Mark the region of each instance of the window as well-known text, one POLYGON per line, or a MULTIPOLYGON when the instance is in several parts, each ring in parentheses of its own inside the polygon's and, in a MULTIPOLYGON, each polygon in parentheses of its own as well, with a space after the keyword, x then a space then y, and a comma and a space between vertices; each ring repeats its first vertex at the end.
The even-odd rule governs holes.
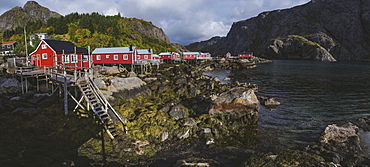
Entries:
POLYGON ((42 53, 42 59, 47 59, 47 53, 42 53))
POLYGON ((137 55, 137 59, 140 59, 140 55, 137 55))
POLYGON ((72 54, 70 55, 71 59, 71 63, 77 63, 77 54, 72 54))
POLYGON ((97 55, 96 58, 96 60, 101 60, 101 56, 99 55, 97 55))
POLYGON ((109 59, 109 56, 111 55, 106 55, 106 59, 109 59))
POLYGON ((148 59, 148 55, 144 55, 144 59, 148 59))
POLYGON ((114 60, 118 60, 118 55, 114 55, 114 60))
POLYGON ((123 54, 123 59, 126 60, 128 60, 128 55, 126 53, 124 56, 123 54))
POLYGON ((83 55, 83 62, 88 62, 88 55, 83 55))
POLYGON ((65 63, 69 63, 69 56, 67 53, 66 55, 62 55, 62 62, 65 63))
POLYGON ((7 48, 11 48, 11 45, 7 45, 7 48))
POLYGON ((42 44, 42 49, 46 49, 47 48, 46 44, 42 44))

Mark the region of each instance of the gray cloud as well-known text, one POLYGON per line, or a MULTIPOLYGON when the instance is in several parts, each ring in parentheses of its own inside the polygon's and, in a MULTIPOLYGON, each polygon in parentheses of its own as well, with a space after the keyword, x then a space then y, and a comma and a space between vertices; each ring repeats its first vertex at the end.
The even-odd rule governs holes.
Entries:
MULTIPOLYGON (((114 15, 118 13, 125 17, 134 17, 153 22, 153 24, 163 29, 172 42, 178 43, 186 45, 190 43, 209 39, 214 36, 226 36, 233 22, 247 19, 257 15, 262 12, 271 10, 288 8, 309 2, 311 0, 231 0, 227 1, 221 0, 136 0, 107 0, 103 1, 99 0, 36 0, 39 4, 59 13, 65 15, 73 12, 86 13, 97 12, 106 15, 114 15)), ((28 0, 17 0, 15 1, 1 0, 7 2, 1 2, 0 14, 16 6, 23 6, 28 0)))

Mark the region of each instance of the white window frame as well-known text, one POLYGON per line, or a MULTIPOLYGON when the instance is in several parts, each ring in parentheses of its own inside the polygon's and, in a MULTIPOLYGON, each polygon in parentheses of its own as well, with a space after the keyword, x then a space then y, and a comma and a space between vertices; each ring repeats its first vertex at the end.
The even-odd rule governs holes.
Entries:
POLYGON ((42 49, 46 49, 47 48, 46 44, 42 44, 42 49))
POLYGON ((71 59, 71 63, 77 63, 77 54, 70 54, 71 59))
POLYGON ((123 60, 128 60, 128 55, 126 54, 124 55, 123 56, 123 60))
POLYGON ((137 58, 139 61, 141 56, 139 54, 138 56, 137 54, 137 58))
POLYGON ((110 55, 106 55, 106 59, 109 59, 110 55))
POLYGON ((66 54, 62 55, 62 62, 65 63, 69 63, 70 61, 70 55, 69 54, 66 54))
POLYGON ((82 61, 84 62, 88 62, 88 55, 82 55, 83 59, 82 61))
POLYGON ((96 55, 96 60, 101 60, 101 55, 96 55))
POLYGON ((148 55, 144 55, 144 59, 148 59, 148 55))
POLYGON ((42 53, 42 59, 47 59, 47 53, 42 53))
POLYGON ((114 60, 118 60, 118 55, 114 55, 114 60))

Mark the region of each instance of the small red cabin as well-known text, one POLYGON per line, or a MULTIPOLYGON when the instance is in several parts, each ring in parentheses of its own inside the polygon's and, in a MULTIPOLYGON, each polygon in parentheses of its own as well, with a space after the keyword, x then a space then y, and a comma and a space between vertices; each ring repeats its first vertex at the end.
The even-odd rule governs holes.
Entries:
POLYGON ((136 57, 136 61, 144 61, 151 62, 153 60, 153 56, 152 49, 137 49, 136 52, 137 50, 136 57))
POLYGON ((253 52, 243 52, 245 53, 240 53, 238 54, 238 58, 249 58, 253 57, 253 52))
POLYGON ((39 68, 58 66, 65 68, 75 68, 86 67, 90 67, 91 63, 89 61, 88 50, 85 48, 76 47, 72 42, 67 41, 63 41, 44 39, 39 44, 35 51, 30 54, 31 58, 31 65, 35 66, 39 68))
POLYGON ((121 47, 101 48, 96 48, 92 53, 92 59, 94 64, 133 64, 135 60, 136 52, 136 48, 131 46, 129 47, 121 47))
POLYGON ((212 59, 211 54, 209 53, 201 53, 200 52, 199 57, 196 58, 198 59, 212 59))
POLYGON ((199 57, 200 53, 198 52, 183 52, 183 59, 186 60, 193 59, 197 59, 199 57))
POLYGON ((181 59, 181 57, 179 53, 173 52, 164 52, 166 53, 161 53, 159 54, 160 58, 161 59, 166 60, 170 60, 181 59))

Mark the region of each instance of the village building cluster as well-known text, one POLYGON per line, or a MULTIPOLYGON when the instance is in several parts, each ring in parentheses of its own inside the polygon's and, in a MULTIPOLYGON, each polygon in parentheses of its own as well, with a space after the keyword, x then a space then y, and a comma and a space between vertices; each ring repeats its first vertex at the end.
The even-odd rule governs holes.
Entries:
MULTIPOLYGON (((135 65, 158 64, 162 62, 181 61, 185 61, 202 60, 213 59, 210 53, 194 52, 184 52, 180 53, 172 52, 166 52, 158 54, 154 54, 153 49, 139 49, 134 46, 122 47, 97 48, 91 53, 89 49, 78 47, 71 42, 67 41, 52 40, 43 34, 37 34, 38 36, 42 35, 40 42, 34 51, 29 54, 30 60, 27 62, 31 65, 39 68, 50 67, 77 68, 83 68, 90 67, 94 64, 99 65, 135 65)), ((10 49, 5 52, 7 53, 12 53, 17 42, 16 41, 2 42, 2 49, 10 49)), ((253 52, 246 52, 234 57, 229 53, 222 57, 229 58, 249 58, 253 57, 253 52)))

